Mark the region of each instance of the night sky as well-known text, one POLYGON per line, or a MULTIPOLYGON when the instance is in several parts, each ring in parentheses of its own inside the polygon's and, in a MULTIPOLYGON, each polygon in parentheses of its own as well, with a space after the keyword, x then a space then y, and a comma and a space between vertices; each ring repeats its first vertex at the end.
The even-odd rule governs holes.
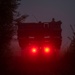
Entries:
POLYGON ((47 22, 51 21, 52 18, 55 18, 56 21, 61 20, 62 22, 62 32, 63 42, 63 46, 64 48, 66 44, 66 47, 68 43, 69 45, 70 41, 67 37, 70 36, 72 37, 72 31, 70 27, 70 24, 75 25, 75 0, 21 0, 21 3, 18 9, 18 11, 19 11, 21 15, 26 14, 30 15, 29 16, 26 20, 26 22, 34 22, 32 21, 37 22, 35 18, 36 17, 38 21, 47 22))

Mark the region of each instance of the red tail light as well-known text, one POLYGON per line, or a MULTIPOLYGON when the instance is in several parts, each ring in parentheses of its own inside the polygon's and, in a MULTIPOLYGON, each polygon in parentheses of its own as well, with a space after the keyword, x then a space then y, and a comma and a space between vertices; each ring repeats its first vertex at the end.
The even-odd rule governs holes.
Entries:
POLYGON ((37 52, 37 49, 36 48, 32 48, 32 52, 35 53, 37 52))
POLYGON ((52 50, 48 47, 45 47, 44 50, 45 53, 48 53, 52 50))

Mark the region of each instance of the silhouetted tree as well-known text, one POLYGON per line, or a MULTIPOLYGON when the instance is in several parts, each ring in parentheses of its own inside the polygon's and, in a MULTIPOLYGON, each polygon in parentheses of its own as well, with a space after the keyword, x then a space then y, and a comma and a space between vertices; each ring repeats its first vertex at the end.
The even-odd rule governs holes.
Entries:
MULTIPOLYGON (((4 55, 9 49, 10 42, 12 38, 13 34, 13 19, 15 18, 13 18, 15 14, 16 12, 17 14, 16 10, 19 4, 19 1, 21 0, 0 0, 0 61, 1 61, 5 61, 3 60, 4 58, 3 59, 4 55)), ((4 62, 2 62, 2 63, 3 63, 4 62)))
POLYGON ((65 63, 64 64, 68 66, 64 66, 64 69, 65 67, 68 73, 67 75, 69 74, 70 75, 75 75, 75 30, 74 32, 72 25, 71 27, 73 31, 73 37, 72 37, 70 45, 67 51, 67 52, 64 57, 64 61, 65 63))

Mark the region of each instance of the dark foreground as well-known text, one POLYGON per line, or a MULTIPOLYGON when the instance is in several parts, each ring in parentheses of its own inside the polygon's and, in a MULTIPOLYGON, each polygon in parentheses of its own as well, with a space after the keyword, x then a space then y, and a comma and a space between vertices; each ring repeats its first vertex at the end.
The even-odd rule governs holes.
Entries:
POLYGON ((29 58, 25 56, 21 55, 22 56, 16 56, 8 58, 8 57, 4 59, 6 60, 1 61, 2 63, 0 65, 1 66, 0 69, 0 75, 75 75, 75 55, 73 54, 69 54, 71 55, 67 54, 63 55, 65 56, 59 56, 61 55, 55 56, 53 56, 49 58, 45 58, 40 56, 37 58, 35 57, 34 59, 33 57, 29 58))

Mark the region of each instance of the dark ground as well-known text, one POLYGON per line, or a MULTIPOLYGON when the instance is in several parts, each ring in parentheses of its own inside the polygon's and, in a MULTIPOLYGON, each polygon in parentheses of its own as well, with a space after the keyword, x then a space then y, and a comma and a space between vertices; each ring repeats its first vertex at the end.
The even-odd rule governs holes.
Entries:
POLYGON ((15 49, 14 50, 13 52, 12 50, 12 53, 13 54, 8 57, 4 57, 4 60, 2 62, 4 63, 1 63, 1 67, 2 65, 0 72, 1 70, 0 74, 1 73, 0 75, 75 75, 75 62, 74 59, 75 61, 75 57, 74 53, 72 54, 67 54, 67 53, 62 56, 61 55, 60 53, 58 56, 49 57, 51 58, 47 59, 43 59, 43 57, 40 57, 35 60, 29 60, 29 58, 25 56, 24 57, 21 50, 20 50, 17 42, 15 43, 16 42, 12 42, 14 43, 11 48, 13 49, 11 50, 15 49), (17 47, 14 47, 15 44, 17 47))

